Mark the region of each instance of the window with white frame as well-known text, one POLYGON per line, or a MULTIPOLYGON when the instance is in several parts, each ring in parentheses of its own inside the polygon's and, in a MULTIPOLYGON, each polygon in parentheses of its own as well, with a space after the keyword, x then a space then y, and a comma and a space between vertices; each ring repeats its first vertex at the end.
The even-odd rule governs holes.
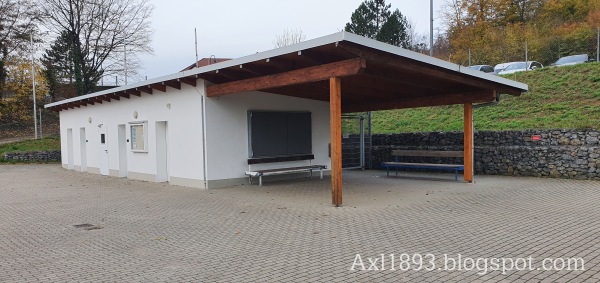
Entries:
POLYGON ((131 122, 130 125, 130 134, 131 146, 131 150, 135 152, 147 152, 147 122, 131 122))

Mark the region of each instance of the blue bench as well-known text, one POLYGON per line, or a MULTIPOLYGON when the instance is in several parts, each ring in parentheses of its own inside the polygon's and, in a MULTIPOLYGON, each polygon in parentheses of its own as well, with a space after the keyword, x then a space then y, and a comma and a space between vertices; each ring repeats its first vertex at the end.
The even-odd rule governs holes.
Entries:
POLYGON ((400 162, 398 161, 400 156, 417 157, 464 157, 464 151, 436 151, 414 150, 393 150, 391 155, 395 157, 395 162, 383 162, 382 166, 386 168, 386 173, 389 178, 389 169, 395 169, 397 176, 399 169, 420 169, 435 170, 454 171, 455 180, 458 180, 458 171, 464 171, 464 164, 445 164, 423 163, 416 163, 400 162))

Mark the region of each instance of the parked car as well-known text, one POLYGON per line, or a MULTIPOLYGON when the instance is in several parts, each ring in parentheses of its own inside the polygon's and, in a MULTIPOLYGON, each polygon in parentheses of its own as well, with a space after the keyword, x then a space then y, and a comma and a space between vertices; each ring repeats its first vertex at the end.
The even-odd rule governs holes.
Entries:
POLYGON ((512 73, 524 71, 529 70, 533 70, 541 68, 543 68, 542 64, 536 61, 528 61, 526 62, 515 62, 511 64, 502 71, 498 73, 499 75, 512 74, 512 73))
POLYGON ((497 74, 505 69, 505 68, 514 63, 517 63, 515 62, 509 62, 505 63, 497 64, 494 68, 494 74, 497 74))
POLYGON ((553 62, 552 66, 563 66, 572 65, 590 62, 590 57, 586 54, 578 54, 580 55, 576 55, 566 56, 559 59, 554 63, 553 62))
POLYGON ((493 67, 489 65, 471 65, 473 66, 469 66, 469 68, 486 73, 490 73, 494 72, 494 67, 493 67))

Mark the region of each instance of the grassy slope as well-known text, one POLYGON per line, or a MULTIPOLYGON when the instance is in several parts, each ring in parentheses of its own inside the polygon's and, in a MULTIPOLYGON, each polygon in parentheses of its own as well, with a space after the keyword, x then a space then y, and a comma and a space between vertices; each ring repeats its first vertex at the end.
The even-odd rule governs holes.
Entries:
MULTIPOLYGON (((514 97, 503 94, 501 103, 497 106, 480 108, 475 110, 475 126, 477 130, 499 130, 585 128, 600 128, 600 62, 580 65, 555 68, 546 68, 530 72, 524 72, 508 75, 506 78, 529 84, 529 91, 520 97, 514 97)), ((381 133, 444 131, 461 131, 463 126, 461 105, 381 111, 373 112, 373 133, 381 133)))
POLYGON ((4 144, 0 145, 0 162, 4 161, 4 153, 11 152, 19 151, 23 152, 32 151, 57 150, 60 150, 60 139, 56 136, 54 137, 48 137, 41 140, 28 140, 19 142, 4 144))

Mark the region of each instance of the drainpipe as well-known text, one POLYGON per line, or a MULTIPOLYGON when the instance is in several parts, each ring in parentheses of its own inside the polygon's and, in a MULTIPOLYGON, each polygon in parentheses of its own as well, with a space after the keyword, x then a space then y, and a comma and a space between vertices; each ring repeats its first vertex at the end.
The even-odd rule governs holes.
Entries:
MULTIPOLYGON (((204 94, 201 94, 202 117, 202 149, 203 153, 204 181, 204 188, 208 190, 207 181, 207 158, 206 153, 207 155, 206 146, 206 126, 205 128, 206 122, 206 115, 205 98, 204 94)), ((203 82, 204 90, 206 90, 205 82, 203 82)))
POLYGON ((208 189, 207 184, 207 158, 206 153, 207 155, 206 146, 206 116, 205 111, 206 113, 205 101, 206 85, 206 81, 202 81, 203 91, 200 91, 197 87, 193 87, 199 94, 201 99, 202 119, 202 155, 204 171, 203 173, 204 189, 208 189))

